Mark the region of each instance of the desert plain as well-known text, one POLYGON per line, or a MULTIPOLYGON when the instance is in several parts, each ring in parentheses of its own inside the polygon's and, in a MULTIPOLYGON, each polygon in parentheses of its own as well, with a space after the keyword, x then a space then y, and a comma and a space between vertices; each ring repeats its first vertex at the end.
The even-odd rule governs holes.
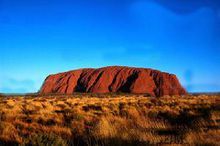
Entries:
POLYGON ((45 145, 50 146, 102 146, 131 146, 136 145, 140 146, 151 145, 220 145, 220 95, 216 94, 210 95, 205 94, 174 96, 152 97, 142 94, 89 94, 78 93, 71 95, 63 95, 59 94, 45 95, 6 95, 2 95, 0 99, 0 145, 6 145, 41 146, 45 145))

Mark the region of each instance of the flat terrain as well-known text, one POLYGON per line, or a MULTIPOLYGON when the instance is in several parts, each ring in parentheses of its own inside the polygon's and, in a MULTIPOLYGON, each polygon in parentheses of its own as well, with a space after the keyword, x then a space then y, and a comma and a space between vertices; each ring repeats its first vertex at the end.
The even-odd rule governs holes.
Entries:
POLYGON ((136 145, 140 146, 149 145, 169 144, 176 145, 220 145, 220 95, 199 95, 179 96, 155 98, 146 97, 143 95, 97 95, 77 94, 72 96, 57 95, 43 96, 45 97, 35 96, 9 96, 0 98, 0 145, 46 145, 50 146, 67 145, 94 145, 98 146, 113 145, 119 145, 123 146, 136 145))

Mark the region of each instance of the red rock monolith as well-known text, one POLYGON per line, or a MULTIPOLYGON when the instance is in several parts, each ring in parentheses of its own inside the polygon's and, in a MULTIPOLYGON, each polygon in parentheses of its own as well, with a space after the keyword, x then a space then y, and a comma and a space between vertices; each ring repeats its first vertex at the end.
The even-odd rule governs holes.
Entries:
POLYGON ((67 94, 71 94, 75 92, 96 93, 122 92, 129 93, 141 93, 148 94, 151 96, 177 95, 183 95, 188 93, 185 90, 181 85, 175 75, 151 69, 145 68, 139 68, 116 66, 109 66, 111 67, 106 67, 95 69, 81 69, 50 75, 46 78, 39 92, 41 94, 49 94, 54 93, 67 94))

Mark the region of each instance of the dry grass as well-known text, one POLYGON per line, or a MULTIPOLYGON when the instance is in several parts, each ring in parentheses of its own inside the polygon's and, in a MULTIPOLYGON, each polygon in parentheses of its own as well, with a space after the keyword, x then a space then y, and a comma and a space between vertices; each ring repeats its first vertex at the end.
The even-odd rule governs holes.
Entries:
POLYGON ((59 95, 39 97, 2 97, 0 100, 0 145, 63 145, 122 145, 158 145, 162 144, 183 145, 220 145, 220 95, 181 96, 154 98, 149 98, 142 95, 95 95, 79 94, 70 96, 59 95))

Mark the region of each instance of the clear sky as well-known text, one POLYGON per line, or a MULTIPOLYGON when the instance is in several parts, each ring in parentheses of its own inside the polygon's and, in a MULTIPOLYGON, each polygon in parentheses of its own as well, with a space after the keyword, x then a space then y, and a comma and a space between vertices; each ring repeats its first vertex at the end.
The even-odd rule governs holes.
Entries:
POLYGON ((100 67, 114 65, 142 67, 152 68, 176 74, 179 78, 182 84, 191 92, 202 92, 220 91, 220 0, 74 0, 0 0, 0 92, 9 93, 14 93, 33 92, 38 91, 45 77, 49 74, 80 68, 91 67, 100 67))

